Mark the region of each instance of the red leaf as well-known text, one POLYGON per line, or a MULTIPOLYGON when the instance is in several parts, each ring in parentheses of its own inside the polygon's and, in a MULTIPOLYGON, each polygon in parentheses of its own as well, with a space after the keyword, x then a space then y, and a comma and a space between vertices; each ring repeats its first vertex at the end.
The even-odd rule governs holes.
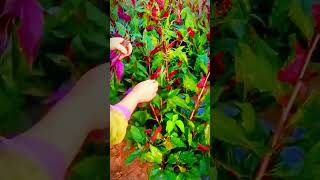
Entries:
POLYGON ((169 74, 168 78, 170 79, 179 72, 176 70, 175 70, 170 73, 169 74))
POLYGON ((171 48, 175 45, 176 41, 172 41, 169 45, 168 48, 171 48))
POLYGON ((138 15, 141 19, 143 17, 143 13, 139 12, 138 15))
POLYGON ((171 85, 168 85, 167 88, 168 91, 172 90, 171 89, 171 85))
POLYGON ((148 135, 150 135, 152 130, 153 129, 147 129, 143 131, 145 132, 144 133, 148 135))
POLYGON ((118 6, 118 15, 120 19, 122 19, 127 22, 127 23, 131 21, 131 17, 127 14, 126 14, 121 6, 118 6))
POLYGON ((183 21, 181 17, 179 17, 174 21, 179 25, 181 25, 183 21))
POLYGON ((158 116, 160 111, 158 108, 154 107, 154 112, 155 116, 158 116))
POLYGON ((301 48, 299 43, 297 43, 295 49, 296 47, 296 54, 294 60, 289 64, 281 70, 278 73, 278 78, 281 82, 285 82, 290 84, 293 85, 297 82, 301 71, 304 65, 306 59, 305 56, 305 50, 304 50, 301 48))
POLYGON ((206 77, 202 75, 202 79, 198 82, 197 86, 198 88, 202 88, 206 85, 205 84, 206 77))
POLYGON ((115 64, 115 68, 116 78, 119 80, 121 80, 124 74, 124 65, 122 61, 118 60, 118 62, 117 60, 115 64))
POLYGON ((136 0, 131 0, 132 3, 135 7, 136 5, 136 0))
POLYGON ((320 4, 313 4, 312 7, 312 14, 314 18, 316 25, 317 29, 318 28, 320 27, 320 4))
POLYGON ((155 49, 150 52, 150 58, 152 56, 159 51, 160 51, 160 47, 156 47, 155 49))
POLYGON ((154 18, 157 17, 157 13, 158 11, 155 5, 152 9, 152 15, 154 18))
POLYGON ((117 37, 122 37, 118 32, 116 32, 112 34, 114 35, 112 36, 117 37))
POLYGON ((159 26, 157 30, 159 35, 161 38, 163 34, 162 33, 162 28, 160 27, 159 26))
POLYGON ((154 28, 153 25, 148 25, 146 28, 147 31, 149 31, 153 29, 154 28))
POLYGON ((183 7, 183 3, 184 2, 178 4, 179 11, 180 10, 181 11, 183 7))
POLYGON ((169 11, 167 11, 169 10, 165 11, 161 17, 162 18, 167 18, 169 15, 169 11))
POLYGON ((151 137, 151 141, 154 142, 156 137, 157 137, 157 135, 161 132, 162 128, 161 126, 157 128, 151 137))
POLYGON ((40 45, 40 41, 43 34, 43 30, 44 16, 43 11, 41 6, 37 0, 23 0, 25 1, 17 0, 13 0, 9 1, 3 1, 6 3, 4 6, 3 12, 0 12, 0 17, 4 17, 8 16, 10 21, 16 17, 20 17, 20 22, 18 28, 18 38, 22 49, 27 58, 29 65, 32 65, 40 45))
POLYGON ((150 79, 153 79, 151 80, 158 78, 162 69, 162 67, 159 67, 156 71, 156 72, 152 74, 150 79))
MULTIPOLYGON (((214 58, 214 64, 213 71, 215 75, 219 75, 224 73, 224 62, 223 60, 224 54, 223 52, 219 52, 214 58)), ((210 66, 210 64, 208 68, 209 70, 210 66)))
POLYGON ((156 1, 159 6, 159 7, 161 11, 164 7, 164 3, 163 0, 156 0, 156 1))
POLYGON ((198 147, 197 145, 198 150, 200 150, 201 152, 205 152, 204 153, 209 151, 209 147, 207 146, 201 145, 203 144, 198 144, 198 147))
POLYGON ((175 81, 175 85, 178 86, 180 85, 181 81, 182 80, 178 79, 175 81))
POLYGON ((176 30, 177 38, 178 40, 182 40, 183 38, 183 37, 180 31, 178 30, 176 30))
POLYGON ((150 0, 148 3, 147 9, 151 9, 153 4, 154 0, 150 0))
POLYGON ((194 37, 195 33, 192 29, 191 27, 187 27, 189 28, 187 30, 189 35, 192 39, 194 37))
POLYGON ((145 45, 141 42, 137 42, 136 45, 137 49, 139 47, 143 47, 145 45))
POLYGON ((149 56, 144 56, 143 59, 148 63, 150 63, 151 60, 149 56))

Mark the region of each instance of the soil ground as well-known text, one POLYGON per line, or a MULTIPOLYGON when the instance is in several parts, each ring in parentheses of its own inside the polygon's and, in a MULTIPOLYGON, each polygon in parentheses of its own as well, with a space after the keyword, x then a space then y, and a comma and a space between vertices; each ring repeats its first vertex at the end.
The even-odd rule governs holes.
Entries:
POLYGON ((116 145, 112 145, 110 148, 110 178, 113 180, 147 180, 148 178, 147 170, 153 165, 149 163, 143 163, 136 158, 129 166, 126 166, 125 161, 130 153, 134 151, 133 147, 126 149, 127 142, 123 141, 122 143, 116 145))

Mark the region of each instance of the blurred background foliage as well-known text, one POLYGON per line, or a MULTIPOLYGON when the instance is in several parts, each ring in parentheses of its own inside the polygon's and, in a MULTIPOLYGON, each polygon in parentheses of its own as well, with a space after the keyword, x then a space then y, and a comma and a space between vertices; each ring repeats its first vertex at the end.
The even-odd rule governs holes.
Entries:
POLYGON ((311 49, 312 40, 319 32, 319 15, 319 6, 314 3, 318 1, 306 0, 215 0, 213 8, 213 37, 211 43, 211 48, 214 52, 214 68, 215 82, 213 86, 213 105, 212 146, 211 150, 214 155, 214 166, 213 171, 217 179, 254 179, 258 168, 265 154, 272 151, 273 155, 267 169, 264 174, 264 179, 319 179, 319 128, 320 124, 318 111, 320 104, 319 97, 319 43, 314 52, 306 74, 302 80, 303 86, 289 114, 288 122, 282 132, 278 148, 271 150, 270 141, 276 129, 282 110, 286 107, 288 98, 291 94, 298 79, 297 78, 306 59, 306 52, 311 49))

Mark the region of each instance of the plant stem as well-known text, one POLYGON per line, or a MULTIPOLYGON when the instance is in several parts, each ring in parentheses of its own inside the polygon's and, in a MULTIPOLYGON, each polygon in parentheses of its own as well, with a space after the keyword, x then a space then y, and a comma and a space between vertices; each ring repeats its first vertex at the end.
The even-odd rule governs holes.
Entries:
POLYGON ((166 62, 166 70, 165 68, 166 72, 166 77, 168 83, 169 81, 169 69, 168 71, 169 62, 167 54, 167 48, 165 43, 163 40, 163 49, 166 62))
POLYGON ((204 86, 202 88, 200 93, 197 98, 197 100, 195 106, 195 107, 192 112, 189 119, 190 120, 192 121, 193 118, 195 113, 198 108, 201 98, 207 83, 208 79, 210 75, 210 72, 208 72, 208 74, 205 80, 204 86))
MULTIPOLYGON (((283 109, 280 120, 278 123, 277 128, 273 136, 272 137, 271 144, 272 150, 276 148, 279 142, 280 137, 281 137, 284 126, 287 123, 289 114, 297 96, 303 84, 302 80, 308 65, 311 59, 312 54, 315 49, 318 42, 320 38, 320 33, 317 33, 316 37, 315 38, 312 43, 311 47, 308 52, 305 63, 301 72, 300 71, 299 79, 295 86, 292 94, 286 107, 283 109)), ((257 171, 255 179, 258 180, 262 179, 265 174, 267 168, 271 159, 272 153, 272 152, 265 154, 261 161, 260 165, 257 171)))
POLYGON ((160 127, 160 123, 158 118, 155 112, 154 108, 150 102, 149 104, 152 110, 154 116, 156 120, 160 127))

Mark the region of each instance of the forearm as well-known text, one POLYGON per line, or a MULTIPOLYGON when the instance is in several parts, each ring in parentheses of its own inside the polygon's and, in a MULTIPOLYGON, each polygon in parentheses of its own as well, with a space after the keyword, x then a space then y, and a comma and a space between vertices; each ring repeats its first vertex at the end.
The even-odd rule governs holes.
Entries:
MULTIPOLYGON (((128 110, 128 114, 130 115, 134 112, 136 108, 138 103, 139 103, 137 97, 132 93, 130 93, 125 97, 118 103, 115 105, 118 106, 123 107, 127 109, 128 110)), ((126 115, 127 120, 129 120, 130 116, 126 115)))
POLYGON ((71 92, 61 101, 56 104, 48 113, 42 120, 33 127, 24 133, 16 137, 15 139, 24 138, 32 138, 40 140, 51 145, 63 153, 66 164, 69 165, 72 161, 80 149, 88 133, 91 129, 88 118, 91 118, 85 114, 86 108, 83 103, 80 103, 81 99, 76 98, 71 92))

